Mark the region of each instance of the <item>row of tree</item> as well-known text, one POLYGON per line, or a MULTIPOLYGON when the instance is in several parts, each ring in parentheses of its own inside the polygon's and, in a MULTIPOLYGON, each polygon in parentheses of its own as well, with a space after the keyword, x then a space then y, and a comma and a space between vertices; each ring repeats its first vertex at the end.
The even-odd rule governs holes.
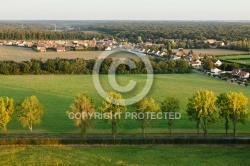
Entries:
MULTIPOLYGON (((195 95, 190 98, 188 103, 186 112, 190 119, 195 121, 198 132, 198 135, 201 125, 204 132, 204 136, 206 136, 207 132, 208 125, 214 123, 221 121, 223 119, 225 119, 225 125, 226 135, 228 132, 229 126, 229 122, 232 121, 233 125, 234 136, 236 137, 236 127, 238 123, 245 123, 249 117, 249 113, 247 109, 248 98, 241 93, 234 92, 222 93, 217 98, 213 91, 205 90, 199 90, 195 95)), ((163 114, 170 113, 175 113, 180 111, 180 100, 174 97, 167 97, 162 101, 160 106, 156 104, 153 98, 149 97, 145 97, 135 104, 133 106, 136 118, 139 123, 142 130, 143 137, 145 134, 145 129, 149 126, 152 121, 152 116, 148 116, 147 117, 148 113, 153 113, 161 111, 163 114)), ((127 109, 124 103, 124 100, 121 94, 114 92, 109 92, 107 98, 103 100, 102 105, 99 109, 101 113, 107 113, 111 115, 104 119, 107 123, 111 124, 112 129, 112 133, 115 139, 118 128, 123 121, 122 116, 116 119, 117 114, 123 115, 127 109)), ((68 114, 91 115, 96 111, 96 109, 94 102, 87 93, 82 94, 77 94, 73 102, 70 107, 72 109, 66 113, 68 114)), ((75 125, 80 127, 81 135, 83 139, 86 135, 87 129, 91 124, 92 116, 82 116, 79 118, 73 118, 75 125)), ((171 135, 175 119, 169 117, 165 120, 167 120, 167 125, 169 129, 171 135)))
MULTIPOLYGON (((78 59, 63 59, 57 58, 55 59, 49 59, 45 62, 38 60, 33 59, 30 61, 21 62, 7 61, 0 61, 0 74, 7 75, 38 74, 91 74, 93 70, 95 63, 101 63, 101 62, 94 59, 90 60, 78 59)), ((155 74, 179 73, 190 73, 192 70, 188 63, 182 59, 175 61, 164 58, 152 58, 150 60, 155 74)), ((143 74, 147 73, 147 69, 142 61, 138 61, 132 60, 135 64, 137 68, 131 69, 125 64, 121 64, 117 67, 116 72, 118 74, 143 74)), ((102 74, 107 74, 112 63, 119 63, 119 60, 115 60, 111 58, 106 58, 102 63, 99 72, 102 74)))
POLYGON ((7 125, 11 120, 11 119, 15 109, 16 110, 18 119, 24 127, 28 127, 31 132, 32 132, 33 123, 34 124, 39 124, 41 121, 41 117, 43 113, 43 107, 36 97, 37 96, 31 96, 24 99, 24 100, 15 107, 14 105, 14 101, 12 98, 6 97, 0 97, 0 126, 3 132, 5 133, 7 130, 7 125))
MULTIPOLYGON (((236 138, 236 128, 238 123, 242 123, 244 124, 248 121, 249 113, 247 108, 248 98, 241 93, 233 92, 223 93, 216 97, 213 91, 205 90, 200 90, 190 98, 188 103, 186 112, 190 119, 195 121, 198 132, 198 135, 201 127, 202 127, 205 137, 208 130, 208 125, 221 121, 223 118, 225 121, 225 126, 226 134, 228 134, 230 120, 232 122, 234 135, 236 138)), ((17 117, 24 127, 28 127, 31 132, 33 124, 37 124, 41 122, 41 117, 44 111, 42 104, 38 100, 35 95, 26 98, 19 104, 15 107, 13 99, 6 97, 0 97, 0 126, 4 134, 7 130, 7 125, 11 119, 15 108, 17 114, 17 117)), ((180 112, 180 100, 174 97, 167 97, 162 101, 160 106, 156 104, 153 98, 149 97, 145 97, 133 105, 136 118, 140 125, 144 137, 145 135, 145 130, 152 122, 152 116, 148 116, 149 113, 155 113, 160 111, 164 114, 180 112)), ((80 128, 82 139, 86 136, 87 129, 91 126, 93 118, 91 116, 96 110, 94 102, 87 93, 78 93, 76 96, 67 114, 73 114, 86 115, 79 118, 73 118, 75 125, 80 128)), ((102 103, 101 107, 99 107, 100 112, 110 114, 104 119, 107 123, 111 124, 113 137, 115 137, 119 127, 123 122, 124 114, 127 108, 125 101, 120 93, 113 92, 109 92, 107 98, 102 103), (116 118, 118 114, 120 118, 116 118)), ((171 135, 175 119, 168 117, 166 120, 171 135)))

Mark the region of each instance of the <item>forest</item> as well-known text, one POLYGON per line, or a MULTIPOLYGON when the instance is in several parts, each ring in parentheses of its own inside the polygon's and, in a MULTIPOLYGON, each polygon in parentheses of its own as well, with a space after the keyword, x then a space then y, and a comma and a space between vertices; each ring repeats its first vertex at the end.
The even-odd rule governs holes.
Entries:
POLYGON ((214 39, 225 43, 225 46, 218 45, 218 47, 229 49, 233 49, 249 51, 250 47, 250 22, 208 22, 198 21, 194 22, 190 21, 39 21, 20 22, 0 22, 0 39, 9 40, 70 40, 74 39, 78 40, 91 39, 95 38, 97 39, 113 37, 119 41, 127 41, 133 43, 147 42, 148 41, 157 44, 161 43, 167 45, 167 42, 171 41, 173 48, 183 47, 184 48, 209 48, 209 44, 203 41, 210 39, 214 39))

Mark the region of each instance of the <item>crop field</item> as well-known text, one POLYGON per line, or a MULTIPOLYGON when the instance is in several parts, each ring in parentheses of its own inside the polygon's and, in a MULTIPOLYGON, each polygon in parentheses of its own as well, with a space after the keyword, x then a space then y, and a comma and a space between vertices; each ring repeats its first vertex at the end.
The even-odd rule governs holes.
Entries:
POLYGON ((238 63, 249 65, 250 65, 250 55, 234 55, 230 56, 222 56, 218 57, 222 60, 225 60, 233 62, 238 63))
MULTIPOLYGON (((211 54, 216 55, 226 55, 241 54, 246 54, 249 52, 241 51, 234 50, 218 49, 192 49, 194 52, 194 53, 198 55, 199 54, 206 54, 213 55, 211 54)), ((184 52, 187 54, 191 49, 184 49, 184 52)), ((177 52, 179 50, 177 49, 173 49, 173 52, 177 52)))
MULTIPOLYGON (((77 133, 78 131, 74 125, 72 120, 70 120, 66 114, 66 112, 73 101, 75 94, 79 92, 88 92, 95 101, 96 107, 98 112, 103 99, 98 94, 93 84, 92 75, 33 75, 11 76, 6 76, 0 75, 0 96, 7 96, 11 97, 15 100, 15 104, 19 103, 24 98, 32 95, 36 95, 44 107, 45 111, 40 125, 35 125, 33 133, 51 133, 55 134, 60 133, 77 133)), ((200 89, 208 89, 212 90, 217 94, 224 92, 233 91, 243 92, 250 100, 250 92, 248 88, 203 75, 194 73, 192 74, 184 75, 180 74, 166 75, 155 75, 154 83, 148 96, 154 97, 158 105, 167 96, 169 95, 178 97, 181 101, 181 106, 182 118, 176 121, 173 131, 175 133, 196 133, 195 123, 188 120, 188 118, 185 114, 186 106, 189 97, 190 97, 200 89)), ((126 85, 130 80, 134 80, 138 83, 133 91, 122 95, 126 98, 133 96, 139 93, 145 84, 146 79, 146 75, 118 75, 117 80, 120 85, 126 85)), ((118 131, 119 134, 132 134, 141 133, 141 132, 138 122, 134 119, 130 119, 125 121, 122 127, 118 131)), ((89 131, 89 133, 109 134, 111 130, 109 125, 102 120, 95 120, 92 127, 89 131)), ((168 133, 166 121, 162 120, 155 120, 152 125, 145 131, 149 133, 168 133)), ((17 120, 16 115, 14 115, 13 120, 9 123, 7 133, 24 133, 28 132, 28 129, 24 129, 17 120)), ((221 123, 209 126, 209 132, 218 133, 224 133, 223 120, 221 123)), ((106 75, 101 75, 100 77, 101 83, 106 91, 113 91, 110 86, 106 75)), ((249 123, 245 125, 238 124, 238 132, 245 133, 250 133, 250 124, 249 123)), ((127 111, 132 111, 133 107, 129 106, 127 111)), ((230 132, 232 133, 232 128, 230 128, 230 132)), ((250 108, 250 103, 247 107, 250 108)))
MULTIPOLYGON (((48 59, 53 59, 57 58, 66 59, 71 59, 82 58, 86 60, 97 58, 104 51, 78 51, 58 52, 37 52, 33 50, 30 48, 25 48, 10 46, 0 46, 0 61, 10 60, 18 62, 25 61, 29 61, 32 59, 39 59, 43 61, 45 61, 48 59)), ((131 58, 135 59, 135 56, 132 54, 120 52, 121 53, 116 53, 115 55, 111 55, 110 57, 115 59, 120 58, 125 58, 123 57, 131 58)))
POLYGON ((3 146, 0 147, 0 164, 8 166, 9 165, 77 165, 113 165, 128 166, 167 165, 222 165, 233 165, 248 165, 250 162, 249 154, 250 156, 249 146, 203 146, 199 145, 191 146, 177 145, 179 146, 107 146, 109 147, 101 146, 59 146, 48 147, 30 146, 21 146, 17 147, 3 146))
MULTIPOLYGON (((48 59, 54 59, 58 57, 61 58, 69 59, 82 58, 87 60, 89 59, 93 59, 99 56, 102 52, 103 51, 79 51, 59 52, 36 52, 30 48, 25 48, 10 46, 0 46, 0 60, 12 60, 17 62, 24 61, 28 61, 33 58, 34 59, 40 59, 44 61, 48 59)), ((194 53, 197 54, 201 53, 204 54, 224 55, 239 54, 243 54, 248 52, 230 50, 216 49, 193 49, 194 53)), ((191 50, 185 49, 184 52, 187 53, 191 50)), ((124 55, 119 55, 118 58, 120 57, 124 57, 124 55)), ((174 52, 178 51, 179 50, 175 49, 174 52)), ((129 58, 133 58, 133 56, 129 56, 129 58)), ((128 56, 127 52, 126 54, 126 58, 128 56)))

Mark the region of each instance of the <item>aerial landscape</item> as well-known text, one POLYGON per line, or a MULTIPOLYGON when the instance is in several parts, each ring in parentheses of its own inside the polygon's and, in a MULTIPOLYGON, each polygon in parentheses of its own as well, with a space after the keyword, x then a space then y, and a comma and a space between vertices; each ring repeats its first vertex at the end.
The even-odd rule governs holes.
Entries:
POLYGON ((148 0, 126 1, 80 1, 74 2, 66 0, 60 2, 44 0, 42 3, 29 0, 20 1, 15 0, 1 2, 0 19, 0 165, 121 165, 125 166, 184 165, 250 165, 250 159, 250 21, 248 8, 250 4, 247 0, 240 3, 233 1, 215 1, 203 2, 195 0, 189 2, 182 0, 170 1, 157 0, 153 2, 148 0))

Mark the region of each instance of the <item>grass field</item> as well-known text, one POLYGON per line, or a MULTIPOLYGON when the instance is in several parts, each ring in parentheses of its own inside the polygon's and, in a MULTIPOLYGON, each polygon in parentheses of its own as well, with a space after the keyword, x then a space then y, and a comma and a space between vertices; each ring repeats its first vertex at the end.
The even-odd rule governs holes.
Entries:
POLYGON ((222 56, 218 57, 222 60, 225 60, 233 62, 238 63, 249 65, 250 65, 250 55, 234 55, 230 56, 222 56))
MULTIPOLYGON (((225 55, 240 54, 246 54, 249 52, 241 51, 234 50, 218 49, 192 49, 193 50, 196 55, 197 53, 197 55, 201 53, 202 54, 207 54, 212 55, 210 54, 217 55, 225 55)), ((184 49, 184 52, 187 54, 191 49, 184 49)), ((177 49, 173 49, 173 52, 177 52, 179 50, 177 49)))
MULTIPOLYGON (((45 112, 40 125, 34 126, 34 133, 70 133, 77 132, 77 128, 73 125, 73 121, 69 120, 66 114, 70 104, 74 100, 74 95, 78 92, 89 92, 91 97, 94 98, 97 108, 101 105, 102 99, 98 94, 93 84, 91 75, 50 75, 46 76, 42 75, 37 76, 35 75, 21 76, 0 76, 0 96, 8 96, 14 98, 15 102, 19 103, 25 96, 36 95, 40 101, 44 106, 45 112)), ((173 132, 176 133, 195 133, 196 131, 194 122, 190 122, 185 114, 186 105, 190 96, 200 89, 208 89, 212 90, 217 94, 230 91, 236 91, 243 92, 250 100, 250 92, 248 88, 227 82, 203 75, 195 74, 183 75, 155 75, 155 80, 149 95, 155 98, 155 99, 158 104, 168 95, 172 95, 177 97, 181 100, 182 118, 176 122, 173 132)), ((137 86, 132 92, 124 94, 124 97, 127 98, 138 93, 144 86, 146 75, 118 75, 117 79, 120 84, 126 85, 130 79, 137 81, 137 86)), ((130 133, 141 133, 138 123, 134 120, 126 120, 124 124, 119 130, 119 134, 130 133)), ((149 129, 145 132, 154 133, 167 133, 166 122, 163 120, 158 120, 153 122, 149 129)), ((95 120, 93 128, 88 131, 91 133, 110 133, 110 126, 101 120, 95 120)), ((7 133, 25 133, 26 128, 25 131, 14 116, 8 127, 7 133)), ((209 132, 218 133, 224 133, 223 121, 218 124, 209 126, 209 132)), ((103 75, 100 79, 105 90, 108 91, 112 91, 107 79, 107 76, 103 75)), ((250 133, 249 127, 250 127, 249 123, 246 125, 238 125, 239 132, 250 133)), ((128 110, 131 111, 132 107, 128 107, 128 110)), ((232 132, 232 127, 229 131, 232 132)))
POLYGON ((191 146, 178 145, 179 146, 103 146, 84 146, 80 147, 62 146, 45 147, 33 146, 23 146, 19 147, 3 146, 0 147, 0 165, 6 165, 4 166, 15 165, 83 165, 87 166, 98 165, 103 165, 138 166, 157 165, 161 166, 170 165, 212 165, 232 165, 236 166, 241 165, 249 165, 250 161, 250 146, 203 146, 199 145, 191 146))

